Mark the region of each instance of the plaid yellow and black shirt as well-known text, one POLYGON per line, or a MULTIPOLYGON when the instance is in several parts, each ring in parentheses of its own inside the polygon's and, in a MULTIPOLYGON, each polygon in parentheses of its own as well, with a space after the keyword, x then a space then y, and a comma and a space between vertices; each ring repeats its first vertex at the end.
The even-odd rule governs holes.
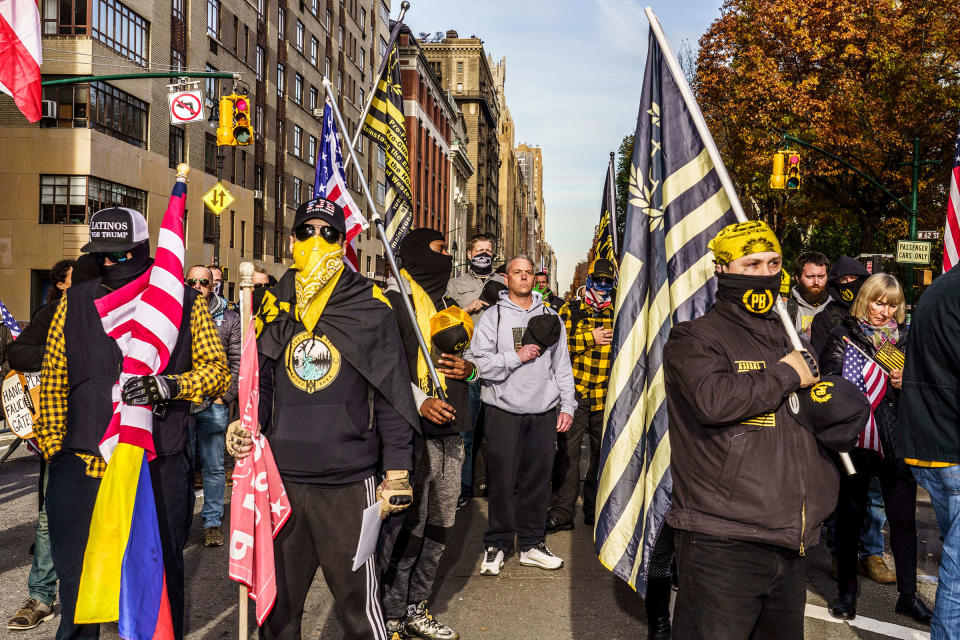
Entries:
MULTIPOLYGON (((63 296, 54 315, 48 334, 41 375, 40 412, 35 432, 42 453, 48 461, 61 450, 66 428, 69 388, 66 347, 64 329, 67 310, 67 297, 63 296)), ((180 382, 181 392, 176 399, 197 402, 202 401, 204 396, 220 397, 230 384, 230 374, 225 353, 206 301, 199 296, 195 299, 191 312, 191 350, 193 369, 182 374, 173 376, 180 382)), ((86 474, 91 477, 102 478, 106 470, 106 462, 101 456, 75 454, 87 463, 86 474)))
POLYGON ((595 311, 582 300, 575 300, 565 303, 558 313, 565 326, 576 389, 579 396, 590 399, 590 411, 603 411, 611 364, 611 345, 598 346, 591 331, 596 328, 613 329, 614 315, 612 305, 601 311, 595 311), (570 305, 579 305, 581 310, 575 314, 570 305))

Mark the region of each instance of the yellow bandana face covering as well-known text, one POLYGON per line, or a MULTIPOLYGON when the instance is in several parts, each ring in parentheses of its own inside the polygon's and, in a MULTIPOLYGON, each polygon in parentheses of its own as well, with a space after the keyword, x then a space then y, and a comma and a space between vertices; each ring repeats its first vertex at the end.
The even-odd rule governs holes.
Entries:
POLYGON ((342 247, 328 242, 318 235, 307 240, 295 242, 293 248, 294 269, 298 272, 295 277, 297 317, 303 321, 308 330, 312 331, 338 278, 337 277, 344 267, 342 247))
POLYGON ((720 231, 708 246, 714 252, 716 264, 723 265, 748 255, 756 253, 771 252, 782 253, 780 244, 774 233, 766 223, 761 221, 748 221, 729 225, 720 231))

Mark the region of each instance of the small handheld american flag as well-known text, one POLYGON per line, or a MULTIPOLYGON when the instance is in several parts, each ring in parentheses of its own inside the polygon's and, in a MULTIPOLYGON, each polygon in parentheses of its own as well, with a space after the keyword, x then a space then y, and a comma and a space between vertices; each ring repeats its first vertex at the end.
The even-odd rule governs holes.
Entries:
POLYGON ((21 329, 13 316, 0 300, 0 317, 2 317, 3 324, 7 326, 10 330, 14 339, 18 337, 21 332, 21 329))
POLYGON ((887 375, 879 365, 865 356, 851 344, 846 344, 842 368, 842 377, 853 383, 867 398, 870 403, 871 409, 870 416, 867 424, 858 436, 857 447, 873 450, 882 456, 883 454, 874 412, 885 395, 887 379, 887 375))

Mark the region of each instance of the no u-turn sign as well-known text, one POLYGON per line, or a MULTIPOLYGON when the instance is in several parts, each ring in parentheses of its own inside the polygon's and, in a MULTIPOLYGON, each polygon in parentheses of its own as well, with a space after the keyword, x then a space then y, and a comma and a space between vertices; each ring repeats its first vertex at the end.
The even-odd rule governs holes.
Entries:
POLYGON ((170 93, 168 97, 169 101, 170 109, 171 124, 182 124, 205 120, 203 96, 201 91, 183 91, 170 93))

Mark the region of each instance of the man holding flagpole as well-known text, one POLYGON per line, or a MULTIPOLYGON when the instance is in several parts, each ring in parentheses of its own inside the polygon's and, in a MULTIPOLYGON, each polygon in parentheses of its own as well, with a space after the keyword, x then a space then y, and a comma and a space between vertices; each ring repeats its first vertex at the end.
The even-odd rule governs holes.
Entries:
MULTIPOLYGON (((54 564, 60 580, 61 617, 57 640, 99 637, 98 624, 76 624, 74 619, 91 522, 101 482, 108 468, 100 444, 113 414, 115 399, 132 406, 152 405, 152 445, 156 455, 149 463, 149 476, 156 505, 165 580, 173 637, 183 638, 184 602, 184 569, 182 552, 190 530, 194 503, 189 456, 186 450, 190 403, 223 395, 231 381, 226 357, 206 302, 191 288, 182 288, 182 300, 166 300, 183 303, 179 331, 164 333, 170 362, 156 375, 132 376, 124 385, 119 399, 113 396, 123 354, 116 340, 106 334, 96 302, 137 282, 153 266, 146 220, 139 211, 115 207, 95 212, 90 220, 90 241, 81 251, 96 256, 101 276, 71 287, 62 298, 51 324, 42 370, 40 410, 36 435, 49 469, 46 503, 54 564)), ((158 251, 166 251, 164 229, 158 251)), ((175 279, 182 286, 181 265, 175 279)))

